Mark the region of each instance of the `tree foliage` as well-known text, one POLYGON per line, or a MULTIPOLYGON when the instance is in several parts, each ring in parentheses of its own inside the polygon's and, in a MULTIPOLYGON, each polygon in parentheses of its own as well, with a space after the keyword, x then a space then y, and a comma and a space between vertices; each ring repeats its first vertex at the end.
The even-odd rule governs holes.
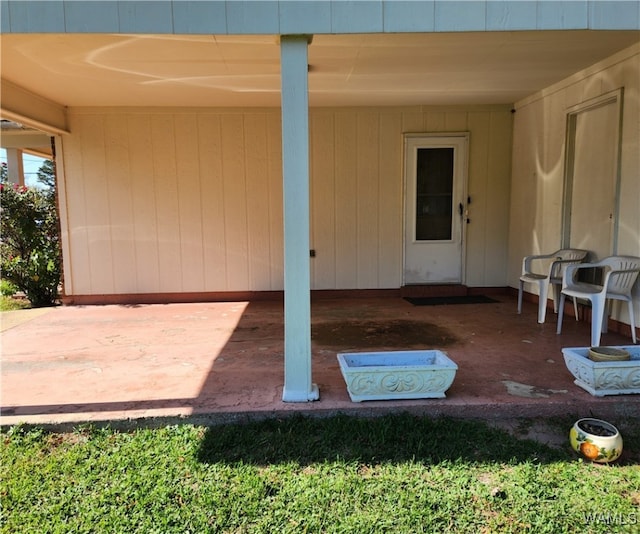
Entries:
POLYGON ((3 278, 14 284, 19 290, 23 291, 33 307, 53 306, 57 298, 61 274, 61 261, 57 212, 55 202, 55 192, 49 189, 45 190, 8 183, 6 167, 3 163, 0 178, 0 262, 3 278))
POLYGON ((38 178, 38 182, 47 188, 53 193, 55 190, 55 169, 54 164, 52 160, 45 160, 42 165, 39 169, 37 173, 38 178))

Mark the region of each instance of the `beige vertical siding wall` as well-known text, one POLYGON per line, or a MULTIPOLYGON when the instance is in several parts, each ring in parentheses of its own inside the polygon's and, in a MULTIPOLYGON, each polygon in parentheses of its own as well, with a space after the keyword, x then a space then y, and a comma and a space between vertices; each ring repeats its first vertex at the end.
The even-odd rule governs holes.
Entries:
MULTIPOLYGON (((276 109, 215 110, 207 109, 77 109, 69 110, 71 134, 62 139, 64 177, 63 236, 69 256, 64 264, 67 295, 281 290, 283 268, 280 112, 276 109)), ((508 107, 470 108, 366 108, 314 109, 311 113, 311 242, 318 255, 311 261, 313 289, 398 288, 402 280, 403 204, 402 133, 467 131, 471 132, 468 192, 472 199, 466 251, 467 284, 471 286, 503 286, 506 281, 512 114, 508 107)))
POLYGON ((561 242, 565 144, 566 113, 568 108, 624 86, 622 145, 620 168, 621 185, 620 198, 620 220, 618 238, 618 253, 640 256, 640 45, 636 45, 570 78, 516 104, 517 111, 514 122, 513 166, 509 248, 509 286, 517 287, 522 257, 528 254, 549 252, 559 248, 561 242))
POLYGON ((466 247, 466 283, 471 286, 505 286, 506 278, 511 130, 511 115, 509 107, 466 109, 413 108, 349 109, 314 109, 311 118, 312 232, 311 241, 318 254, 312 262, 313 287, 318 289, 337 288, 398 288, 402 281, 403 253, 403 133, 470 131, 470 146, 468 192, 472 200, 466 247))

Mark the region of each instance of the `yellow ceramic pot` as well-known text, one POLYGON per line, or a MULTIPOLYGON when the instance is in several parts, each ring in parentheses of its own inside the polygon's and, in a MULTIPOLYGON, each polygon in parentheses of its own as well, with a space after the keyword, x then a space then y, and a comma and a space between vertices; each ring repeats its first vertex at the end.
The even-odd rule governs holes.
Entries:
POLYGON ((621 455, 623 447, 623 440, 617 428, 611 424, 602 420, 591 418, 584 418, 577 421, 571 429, 569 434, 571 447, 585 458, 592 461, 600 463, 606 463, 614 461, 621 455))

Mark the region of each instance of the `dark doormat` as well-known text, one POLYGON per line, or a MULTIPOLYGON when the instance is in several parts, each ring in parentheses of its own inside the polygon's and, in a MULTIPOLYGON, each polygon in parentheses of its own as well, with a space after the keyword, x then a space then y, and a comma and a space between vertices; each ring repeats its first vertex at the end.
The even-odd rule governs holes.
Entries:
POLYGON ((469 295, 467 296, 432 297, 412 298, 406 297, 405 300, 416 306, 450 305, 455 304, 471 304, 494 303, 500 302, 499 301, 484 295, 469 295))

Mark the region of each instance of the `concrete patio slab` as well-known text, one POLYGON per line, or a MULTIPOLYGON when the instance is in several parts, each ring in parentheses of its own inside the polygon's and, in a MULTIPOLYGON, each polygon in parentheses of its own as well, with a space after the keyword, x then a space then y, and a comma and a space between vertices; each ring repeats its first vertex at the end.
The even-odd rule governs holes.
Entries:
MULTIPOLYGON (((415 306, 400 298, 378 298, 315 300, 312 306, 313 379, 320 388, 320 401, 307 403, 283 403, 283 304, 277 301, 59 307, 36 313, 28 310, 4 328, 7 315, 3 314, 0 424, 11 425, 16 423, 66 425, 90 422, 125 425, 160 424, 177 420, 208 424, 224 421, 300 413, 319 416, 339 412, 369 415, 400 411, 440 415, 490 418, 559 415, 614 417, 640 416, 640 394, 595 398, 577 386, 563 362, 561 348, 589 344, 589 324, 566 317, 562 335, 555 334, 555 315, 550 313, 545 324, 536 323, 537 305, 525 303, 522 315, 517 315, 515 298, 501 294, 494 303, 425 306, 415 306), (339 351, 441 349, 460 367, 445 399, 351 402, 335 356, 339 351)), ((603 345, 630 344, 630 337, 615 333, 603 334, 603 345)))

